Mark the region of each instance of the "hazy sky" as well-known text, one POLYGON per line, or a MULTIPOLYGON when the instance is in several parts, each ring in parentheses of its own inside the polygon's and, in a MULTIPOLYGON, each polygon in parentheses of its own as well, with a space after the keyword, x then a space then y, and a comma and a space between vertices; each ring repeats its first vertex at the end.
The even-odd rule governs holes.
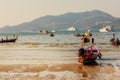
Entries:
POLYGON ((96 9, 101 10, 110 14, 114 16, 115 17, 120 17, 120 10, 119 12, 120 4, 120 0, 0 0, 0 27, 7 25, 14 25, 19 24, 24 22, 28 22, 33 20, 39 17, 41 17, 47 15, 56 15, 63 14, 69 12, 81 12, 94 10, 96 9))

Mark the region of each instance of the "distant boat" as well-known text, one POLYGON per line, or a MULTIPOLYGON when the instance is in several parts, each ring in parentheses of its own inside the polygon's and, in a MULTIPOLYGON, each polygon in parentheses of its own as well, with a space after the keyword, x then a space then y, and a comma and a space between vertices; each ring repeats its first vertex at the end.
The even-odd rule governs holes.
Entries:
POLYGON ((50 33, 46 30, 42 31, 44 30, 40 30, 40 34, 47 34, 50 33))
POLYGON ((52 30, 51 32, 56 32, 56 30, 52 30))
POLYGON ((71 31, 76 31, 78 29, 74 27, 71 27, 66 30, 71 31))
POLYGON ((108 26, 104 27, 98 30, 101 32, 109 32, 111 30, 111 26, 108 26))
POLYGON ((17 38, 18 40, 18 34, 15 38, 15 35, 13 39, 2 39, 1 38, 0 43, 12 43, 16 42, 17 38))
POLYGON ((49 36, 54 37, 54 34, 50 32, 49 35, 49 36))
POLYGON ((120 40, 117 38, 115 38, 115 34, 113 34, 113 38, 111 39, 110 40, 110 41, 112 45, 116 45, 116 46, 120 45, 120 40))
POLYGON ((74 36, 79 37, 83 36, 79 34, 81 33, 75 33, 74 36))

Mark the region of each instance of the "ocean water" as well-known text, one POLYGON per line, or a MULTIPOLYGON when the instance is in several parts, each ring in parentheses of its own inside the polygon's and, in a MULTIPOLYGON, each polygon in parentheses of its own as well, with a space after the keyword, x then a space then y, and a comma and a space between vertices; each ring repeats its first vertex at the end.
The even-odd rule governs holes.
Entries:
MULTIPOLYGON (((74 36, 74 33, 78 33, 83 34, 87 31, 85 30, 80 30, 76 31, 58 31, 52 34, 54 34, 54 37, 51 37, 47 34, 41 34, 38 32, 28 32, 14 33, 1 33, 0 36, 1 40, 2 38, 4 39, 7 34, 8 36, 8 38, 12 38, 12 35, 14 34, 18 34, 19 36, 17 41, 15 42, 18 43, 34 43, 38 44, 36 43, 40 44, 49 43, 64 44, 68 44, 81 43, 81 37, 78 37, 74 36)), ((120 39, 120 33, 119 31, 113 32, 106 32, 108 33, 99 32, 96 30, 92 30, 91 33, 92 33, 92 37, 90 37, 95 39, 95 43, 98 44, 110 44, 110 39, 112 38, 112 34, 114 34, 117 36, 115 37, 120 39)))
MULTIPOLYGON (((81 43, 81 37, 78 37, 74 36, 74 33, 78 33, 83 34, 87 31, 85 30, 80 30, 78 31, 58 31, 52 34, 56 35, 53 37, 51 37, 47 34, 44 35, 39 33, 40 32, 28 32, 14 33, 19 35, 18 40, 14 43, 12 44, 19 44, 22 46, 18 46, 18 48, 15 46, 11 46, 11 44, 8 44, 2 47, 1 46, 1 51, 0 56, 1 60, 0 62, 3 64, 7 62, 7 64, 18 63, 16 64, 21 63, 21 64, 30 63, 41 63, 50 62, 50 63, 55 61, 56 62, 58 61, 63 62, 77 62, 76 56, 77 57, 76 51, 69 51, 69 50, 65 52, 63 51, 56 51, 50 52, 48 49, 48 52, 46 51, 41 51, 41 46, 35 47, 32 48, 37 48, 36 51, 28 51, 27 47, 30 47, 28 46, 24 47, 24 43, 33 44, 47 44, 51 43, 56 44, 77 44, 81 43), (26 51, 22 51, 23 49, 26 51), (65 54, 68 53, 70 54, 65 54), (27 48, 25 49, 23 48, 27 48), (46 54, 44 53, 46 52, 46 54)), ((115 48, 117 47, 111 45, 110 43, 110 39, 114 36, 111 35, 114 34, 117 36, 115 37, 120 39, 120 32, 118 31, 104 33, 94 30, 90 32, 92 32, 92 37, 90 38, 95 38, 95 44, 101 52, 103 56, 102 59, 96 59, 96 61, 102 68, 90 79, 85 79, 88 80, 119 80, 120 78, 120 47, 115 48), (113 70, 108 69, 109 67, 107 66, 112 66, 112 68, 110 68, 116 70, 113 72, 111 71, 113 70), (112 72, 111 74, 108 72, 112 72)), ((13 33, 2 33, 0 34, 0 38, 5 38, 6 35, 8 35, 8 38, 12 38, 13 33)), ((94 66, 89 66, 87 67, 95 68, 96 68, 96 70, 98 65, 94 66)), ((79 49, 76 47, 75 47, 76 48, 75 50, 79 49)), ((44 48, 46 47, 42 47, 42 49, 44 48)), ((72 50, 73 46, 72 48, 69 48, 72 50)), ((11 74, 14 75, 14 74, 15 73, 11 74)), ((52 48, 47 48, 50 49, 52 48)), ((53 49, 55 49, 54 47, 53 49)), ((24 75, 26 75, 25 73, 24 75)))

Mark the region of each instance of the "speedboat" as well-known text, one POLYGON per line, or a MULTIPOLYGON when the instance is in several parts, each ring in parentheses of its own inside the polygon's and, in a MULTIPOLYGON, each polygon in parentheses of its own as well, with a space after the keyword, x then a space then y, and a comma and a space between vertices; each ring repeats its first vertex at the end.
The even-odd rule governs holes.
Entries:
POLYGON ((104 27, 98 30, 101 32, 109 32, 111 30, 111 26, 108 26, 104 27))
POLYGON ((74 27, 71 27, 66 30, 71 31, 76 31, 78 29, 74 27))

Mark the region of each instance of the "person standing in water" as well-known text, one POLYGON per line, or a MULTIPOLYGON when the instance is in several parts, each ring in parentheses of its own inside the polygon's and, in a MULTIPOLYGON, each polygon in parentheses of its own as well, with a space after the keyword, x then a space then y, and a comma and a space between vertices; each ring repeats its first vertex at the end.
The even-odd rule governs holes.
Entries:
POLYGON ((89 40, 91 35, 90 28, 91 27, 88 27, 88 29, 86 33, 85 34, 85 35, 89 40))

